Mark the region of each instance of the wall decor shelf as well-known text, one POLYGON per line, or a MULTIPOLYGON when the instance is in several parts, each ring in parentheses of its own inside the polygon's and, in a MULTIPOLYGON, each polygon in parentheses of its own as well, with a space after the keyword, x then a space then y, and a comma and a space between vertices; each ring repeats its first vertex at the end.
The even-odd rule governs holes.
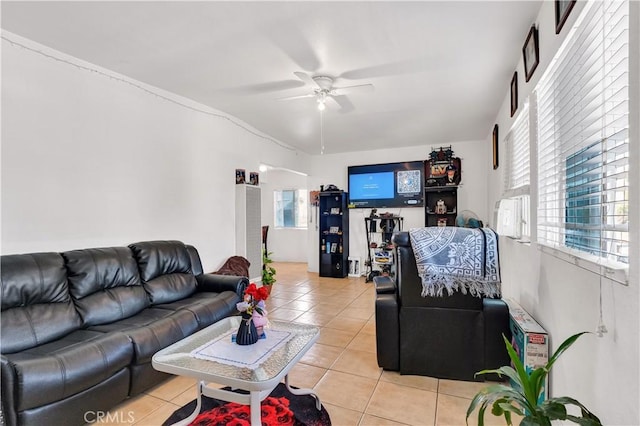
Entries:
POLYGON ((425 226, 455 226, 455 221, 458 209, 457 204, 457 186, 444 186, 440 187, 429 187, 425 188, 425 226))

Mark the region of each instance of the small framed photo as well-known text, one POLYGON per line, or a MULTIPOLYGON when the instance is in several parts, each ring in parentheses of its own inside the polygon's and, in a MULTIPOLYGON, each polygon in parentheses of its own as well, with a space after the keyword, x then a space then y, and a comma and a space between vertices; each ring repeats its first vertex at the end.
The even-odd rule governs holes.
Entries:
POLYGON ((249 183, 252 185, 259 185, 259 173, 255 172, 250 172, 250 178, 249 183))
POLYGON ((517 73, 515 71, 511 81, 510 88, 510 95, 511 117, 513 117, 518 107, 518 84, 517 73))
POLYGON ((563 26, 576 2, 576 0, 555 0, 555 20, 556 34, 559 34, 563 26))
POLYGON ((525 81, 528 82, 531 78, 535 70, 539 63, 539 52, 538 35, 538 31, 534 25, 530 30, 522 50, 524 62, 525 77, 525 81))
POLYGON ((330 214, 335 215, 339 215, 340 213, 340 208, 338 207, 334 207, 330 209, 330 214))
POLYGON ((243 169, 236 169, 236 184, 244 184, 245 182, 245 170, 243 169))
POLYGON ((332 234, 338 234, 339 232, 339 227, 337 226, 331 226, 329 230, 329 233, 332 234))
POLYGON ((337 243, 331 243, 331 250, 330 248, 331 253, 336 253, 337 249, 337 243))
POLYGON ((309 195, 310 204, 313 206, 319 206, 319 204, 320 198, 319 200, 320 195, 320 191, 314 190, 312 191, 310 191, 310 197, 309 195))
POLYGON ((499 164, 499 158, 498 145, 499 141, 498 136, 498 124, 495 124, 494 126, 492 138, 493 156, 493 168, 494 170, 498 168, 499 164))

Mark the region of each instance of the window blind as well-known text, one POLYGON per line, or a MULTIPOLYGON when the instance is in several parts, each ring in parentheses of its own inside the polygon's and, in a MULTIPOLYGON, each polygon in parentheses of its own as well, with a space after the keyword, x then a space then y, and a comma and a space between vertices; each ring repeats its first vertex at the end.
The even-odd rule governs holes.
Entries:
POLYGON ((628 126, 629 104, 628 73, 629 1, 587 2, 576 24, 536 88, 538 123, 537 167, 538 173, 537 237, 539 243, 553 247, 568 248, 616 262, 628 263, 628 203, 629 137, 628 126))
POLYGON ((521 112, 515 121, 505 141, 506 166, 504 169, 504 197, 510 197, 529 194, 530 176, 529 133, 529 109, 527 105, 521 112))
POLYGON ((529 130, 530 112, 527 102, 517 117, 505 140, 504 150, 506 159, 504 170, 503 198, 515 200, 513 207, 517 210, 514 216, 516 231, 512 236, 522 241, 530 241, 530 195, 530 143, 529 130))

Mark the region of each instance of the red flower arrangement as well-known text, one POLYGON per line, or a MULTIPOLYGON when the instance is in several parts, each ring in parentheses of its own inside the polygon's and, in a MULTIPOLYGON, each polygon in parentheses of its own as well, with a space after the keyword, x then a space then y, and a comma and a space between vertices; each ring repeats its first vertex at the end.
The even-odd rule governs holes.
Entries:
POLYGON ((264 301, 270 296, 268 290, 265 286, 257 287, 255 283, 251 283, 246 289, 244 293, 244 297, 242 302, 237 303, 236 308, 237 306, 238 311, 253 315, 254 310, 262 315, 264 311, 265 305, 264 301))

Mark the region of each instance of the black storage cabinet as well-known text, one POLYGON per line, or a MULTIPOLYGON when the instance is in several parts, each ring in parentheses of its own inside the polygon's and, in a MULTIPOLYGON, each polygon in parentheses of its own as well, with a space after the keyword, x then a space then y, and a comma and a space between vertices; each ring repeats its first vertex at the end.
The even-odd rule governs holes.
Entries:
POLYGON ((343 191, 326 191, 320 193, 319 202, 319 275, 323 277, 345 278, 348 274, 349 232, 349 211, 347 207, 347 193, 343 191))

